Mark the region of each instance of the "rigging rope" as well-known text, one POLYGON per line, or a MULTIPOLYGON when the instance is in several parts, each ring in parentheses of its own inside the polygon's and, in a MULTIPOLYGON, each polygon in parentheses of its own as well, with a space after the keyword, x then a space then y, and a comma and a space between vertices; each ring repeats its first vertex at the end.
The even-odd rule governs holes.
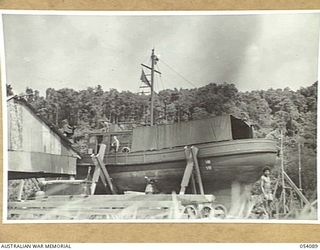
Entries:
MULTIPOLYGON (((165 88, 164 89, 164 84, 162 79, 162 75, 160 74, 158 76, 160 80, 163 91, 165 88)), ((161 71, 160 68, 158 64, 156 64, 157 69, 160 73, 161 71)))
POLYGON ((197 86, 187 79, 181 74, 174 69, 169 65, 161 58, 161 59, 160 63, 161 62, 170 69, 174 72, 184 80, 192 86, 196 88, 197 88, 197 86))

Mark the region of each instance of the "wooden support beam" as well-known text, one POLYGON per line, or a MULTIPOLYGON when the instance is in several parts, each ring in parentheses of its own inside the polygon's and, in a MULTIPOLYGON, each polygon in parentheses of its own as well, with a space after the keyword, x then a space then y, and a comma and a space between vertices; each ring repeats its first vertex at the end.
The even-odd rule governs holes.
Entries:
POLYGON ((285 184, 284 169, 284 165, 283 142, 283 130, 281 130, 280 144, 280 148, 281 164, 281 171, 282 187, 282 191, 281 196, 282 194, 283 211, 284 215, 286 212, 286 195, 285 184))
POLYGON ((40 190, 39 182, 38 181, 36 178, 31 178, 32 183, 35 185, 38 190, 40 190))
POLYGON ((95 164, 94 158, 96 157, 98 159, 103 159, 105 152, 106 146, 105 144, 101 144, 100 147, 99 152, 97 156, 92 156, 93 161, 95 165, 95 167, 92 179, 91 192, 92 196, 95 193, 96 185, 98 181, 101 174, 101 170, 98 164, 95 164))
POLYGON ((236 181, 232 181, 231 186, 231 207, 229 213, 232 217, 236 217, 235 218, 239 216, 239 209, 241 205, 241 198, 240 200, 241 194, 241 186, 240 182, 235 180, 236 181))
POLYGON ((44 185, 57 184, 78 184, 90 182, 91 181, 85 180, 50 180, 48 181, 42 181, 40 182, 44 185))
POLYGON ((103 175, 103 176, 105 179, 112 193, 113 194, 117 194, 116 190, 113 184, 112 179, 109 174, 101 158, 97 158, 97 162, 98 162, 100 168, 101 168, 103 175))
POLYGON ((196 184, 195 181, 194 175, 192 172, 191 179, 191 186, 192 192, 193 194, 197 194, 196 184))
POLYGON ((109 174, 103 162, 104 155, 106 147, 106 145, 104 144, 100 144, 100 148, 99 152, 97 156, 92 156, 92 160, 95 166, 95 170, 94 172, 92 181, 93 181, 91 189, 91 194, 94 194, 96 186, 96 184, 100 178, 106 189, 107 191, 109 187, 112 194, 117 194, 117 192, 114 185, 113 184, 112 179, 109 174))
POLYGON ((199 190, 201 195, 204 195, 204 189, 203 185, 202 180, 200 169, 197 157, 199 149, 193 146, 192 145, 191 149, 193 161, 195 168, 195 170, 197 181, 199 185, 199 190))
MULTIPOLYGON (((98 160, 96 156, 94 156, 93 155, 92 160, 95 166, 95 168, 98 168, 97 172, 94 172, 94 176, 93 179, 98 180, 94 183, 98 182, 99 178, 100 178, 107 192, 108 188, 107 182, 106 180, 104 176, 104 175, 101 174, 101 169, 99 165, 98 160)), ((94 187, 95 188, 96 184, 94 187)))
POLYGON ((24 188, 25 180, 23 179, 21 179, 19 183, 17 196, 17 200, 20 201, 22 200, 23 188, 24 188))
POLYGON ((181 188, 179 194, 184 194, 189 184, 191 178, 192 190, 192 191, 195 195, 197 193, 197 189, 195 184, 194 171, 195 169, 195 175, 197 179, 197 182, 199 186, 199 190, 201 195, 204 195, 204 191, 201 174, 198 161, 197 156, 199 149, 193 146, 190 149, 187 145, 184 149, 185 149, 185 156, 187 163, 183 177, 181 184, 181 188))
POLYGON ((283 171, 283 174, 284 178, 290 185, 295 191, 303 202, 308 205, 310 204, 310 203, 306 197, 305 197, 301 191, 295 184, 287 174, 283 171))
MULTIPOLYGON (((94 195, 96 187, 97 182, 98 182, 101 170, 100 169, 96 164, 95 167, 92 179, 91 190, 91 195, 94 195)), ((92 161, 93 159, 93 163, 95 159, 93 157, 92 161)))
POLYGON ((183 177, 181 183, 181 188, 179 194, 181 195, 185 193, 187 187, 188 187, 190 179, 192 175, 194 163, 193 162, 192 152, 190 148, 186 146, 184 149, 185 149, 185 156, 187 164, 185 169, 183 177))

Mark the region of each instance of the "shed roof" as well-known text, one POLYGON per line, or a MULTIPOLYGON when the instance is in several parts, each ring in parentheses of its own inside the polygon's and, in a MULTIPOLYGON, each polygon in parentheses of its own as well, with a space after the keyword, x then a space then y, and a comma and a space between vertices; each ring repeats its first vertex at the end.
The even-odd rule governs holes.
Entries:
POLYGON ((81 154, 78 151, 72 147, 72 144, 66 136, 53 124, 48 120, 39 114, 37 110, 24 98, 16 95, 12 96, 7 97, 7 102, 11 100, 13 100, 25 106, 39 119, 44 123, 60 138, 62 143, 67 147, 71 149, 76 153, 79 155, 81 154))

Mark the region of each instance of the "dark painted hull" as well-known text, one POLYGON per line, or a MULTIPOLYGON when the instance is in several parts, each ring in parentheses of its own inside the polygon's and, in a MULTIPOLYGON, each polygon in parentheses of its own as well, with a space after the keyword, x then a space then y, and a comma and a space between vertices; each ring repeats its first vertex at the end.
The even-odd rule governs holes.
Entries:
MULTIPOLYGON (((195 145, 199 148, 198 159, 205 193, 220 196, 230 196, 231 183, 238 182, 244 185, 254 183, 261 175, 262 169, 267 165, 272 167, 275 163, 276 159, 277 149, 275 141, 266 139, 245 139, 210 143, 195 145)), ((154 151, 110 154, 105 156, 105 162, 108 170, 116 186, 120 192, 131 191, 144 191, 146 185, 145 176, 156 179, 158 189, 163 193, 179 192, 182 178, 186 165, 184 150, 183 148, 174 148, 154 151)), ((85 170, 90 161, 84 159, 78 163, 78 172, 82 177, 85 173, 85 170)))

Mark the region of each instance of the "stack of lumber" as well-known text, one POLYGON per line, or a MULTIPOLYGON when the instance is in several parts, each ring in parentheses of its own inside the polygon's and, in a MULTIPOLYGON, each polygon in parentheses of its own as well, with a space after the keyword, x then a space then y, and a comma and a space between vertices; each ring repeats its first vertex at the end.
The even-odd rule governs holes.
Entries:
POLYGON ((187 212, 191 210, 193 217, 201 218, 200 210, 204 208, 211 208, 214 203, 214 195, 152 195, 128 194, 126 195, 102 195, 54 196, 44 197, 33 200, 28 200, 21 202, 8 202, 8 219, 13 220, 88 220, 111 219, 165 219, 188 218, 192 217, 187 212))

